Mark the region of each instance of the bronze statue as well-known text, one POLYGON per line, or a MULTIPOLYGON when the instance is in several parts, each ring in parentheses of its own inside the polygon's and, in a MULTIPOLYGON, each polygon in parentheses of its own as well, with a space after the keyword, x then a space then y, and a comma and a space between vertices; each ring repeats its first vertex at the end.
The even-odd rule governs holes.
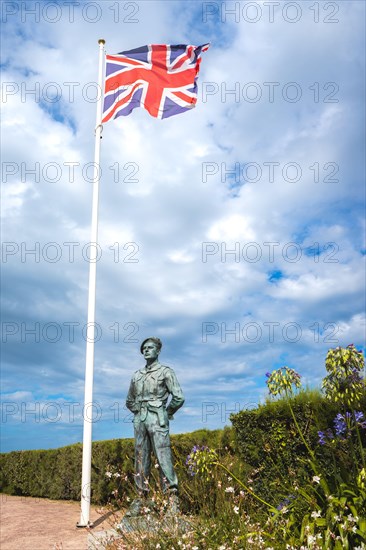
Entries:
POLYGON ((134 413, 135 461, 135 480, 138 496, 132 503, 126 515, 131 516, 138 516, 146 504, 149 488, 149 478, 151 470, 151 451, 153 451, 158 462, 162 489, 169 497, 168 515, 174 515, 179 512, 179 505, 177 493, 178 487, 178 480, 172 464, 169 429, 169 420, 173 420, 173 415, 184 403, 183 393, 173 369, 160 363, 158 359, 162 344, 159 338, 151 337, 144 340, 140 346, 140 350, 146 361, 145 367, 135 372, 132 378, 126 402, 128 409, 134 413), (171 396, 169 404, 167 404, 169 396, 171 396))

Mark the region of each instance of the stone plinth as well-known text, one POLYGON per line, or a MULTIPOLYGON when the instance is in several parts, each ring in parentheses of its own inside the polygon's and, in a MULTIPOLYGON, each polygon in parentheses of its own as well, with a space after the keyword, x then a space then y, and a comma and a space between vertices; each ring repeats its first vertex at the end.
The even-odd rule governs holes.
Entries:
POLYGON ((168 531, 171 533, 181 534, 189 531, 193 529, 192 523, 188 519, 181 515, 160 518, 154 515, 145 515, 147 516, 129 517, 123 517, 120 523, 116 524, 113 529, 96 532, 91 531, 88 536, 88 550, 105 550, 110 543, 117 540, 124 540, 124 535, 144 533, 158 534, 162 531, 168 531))

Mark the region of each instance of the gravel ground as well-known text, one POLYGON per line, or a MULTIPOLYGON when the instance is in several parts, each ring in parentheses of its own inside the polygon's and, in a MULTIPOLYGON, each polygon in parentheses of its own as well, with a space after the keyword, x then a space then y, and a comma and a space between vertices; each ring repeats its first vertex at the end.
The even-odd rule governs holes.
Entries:
POLYGON ((94 529, 77 528, 76 524, 80 517, 80 503, 73 501, 57 501, 40 498, 11 496, 0 494, 0 550, 88 550, 88 533, 92 536, 111 528, 114 522, 113 515, 107 509, 92 507, 90 517, 94 524, 94 529))

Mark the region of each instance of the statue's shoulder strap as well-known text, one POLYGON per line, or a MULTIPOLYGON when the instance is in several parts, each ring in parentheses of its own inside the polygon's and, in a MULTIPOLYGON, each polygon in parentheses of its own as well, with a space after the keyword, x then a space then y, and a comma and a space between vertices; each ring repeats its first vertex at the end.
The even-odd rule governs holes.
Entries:
POLYGON ((167 369, 171 370, 171 367, 170 367, 166 365, 161 364, 161 366, 164 370, 167 369))
POLYGON ((166 365, 162 365, 164 374, 173 373, 174 375, 174 369, 173 371, 172 367, 166 365))

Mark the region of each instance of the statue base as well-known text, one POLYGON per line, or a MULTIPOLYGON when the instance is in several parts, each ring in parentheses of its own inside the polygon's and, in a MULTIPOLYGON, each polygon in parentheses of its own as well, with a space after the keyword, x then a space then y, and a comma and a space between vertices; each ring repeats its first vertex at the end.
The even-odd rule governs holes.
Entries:
POLYGON ((88 534, 87 545, 87 550, 105 550, 108 546, 108 545, 117 540, 121 538, 119 533, 114 529, 107 530, 96 532, 92 532, 88 534))
POLYGON ((88 550, 104 550, 115 541, 124 541, 126 536, 146 533, 157 534, 162 531, 167 531, 179 535, 192 530, 192 522, 181 515, 160 518, 152 515, 134 517, 123 517, 121 521, 112 529, 98 532, 92 532, 88 534, 88 550))
POLYGON ((146 533, 158 533, 162 530, 166 530, 170 532, 183 533, 192 529, 192 524, 181 515, 159 518, 155 516, 124 517, 120 523, 115 526, 116 530, 122 533, 135 533, 140 531, 146 533))

